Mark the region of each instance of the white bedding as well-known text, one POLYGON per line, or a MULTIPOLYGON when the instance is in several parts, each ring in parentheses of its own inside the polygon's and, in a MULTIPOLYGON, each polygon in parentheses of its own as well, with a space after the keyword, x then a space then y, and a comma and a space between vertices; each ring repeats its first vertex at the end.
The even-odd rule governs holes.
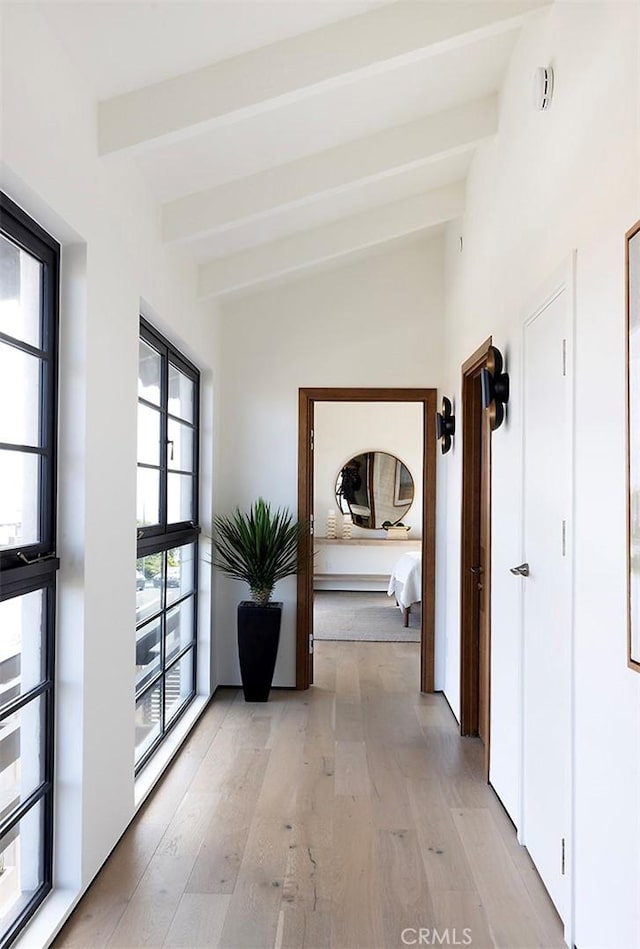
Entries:
POLYGON ((410 608, 412 604, 421 601, 421 551, 404 553, 395 564, 389 581, 388 596, 395 596, 400 607, 404 609, 410 608))

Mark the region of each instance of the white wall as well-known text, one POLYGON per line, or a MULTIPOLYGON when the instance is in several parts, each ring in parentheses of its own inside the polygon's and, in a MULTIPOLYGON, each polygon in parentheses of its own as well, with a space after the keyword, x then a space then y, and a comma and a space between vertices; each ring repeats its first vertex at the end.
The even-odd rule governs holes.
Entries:
MULTIPOLYGON (((85 887, 134 814, 135 535, 137 348, 140 303, 151 320, 190 356, 203 371, 203 521, 211 518, 212 371, 214 354, 210 315, 195 302, 195 273, 191 265, 167 255, 160 243, 156 208, 140 180, 96 155, 96 104, 83 78, 76 73, 42 18, 28 3, 3 6, 2 87, 2 188, 63 243, 63 277, 61 319, 59 533, 61 569, 59 578, 57 772, 57 825, 61 836, 56 851, 56 882, 72 895, 85 887)), ((200 631, 205 658, 199 687, 206 694, 214 683, 212 667, 207 667, 210 607, 205 563, 200 631)))
MULTIPOLYGON (((438 387, 442 361, 443 267, 442 243, 439 237, 428 241, 403 244, 356 262, 223 305, 219 318, 220 347, 225 356, 221 368, 221 442, 225 451, 218 456, 215 481, 215 507, 221 512, 247 506, 258 496, 297 509, 298 388, 303 387, 355 386, 438 387)), ((247 594, 242 585, 218 576, 216 580, 216 621, 219 680, 233 685, 239 682, 235 636, 235 604, 247 594)), ((278 586, 277 595, 285 604, 275 684, 291 686, 295 684, 295 581, 292 577, 278 586)))
MULTIPOLYGON (((354 456, 365 451, 381 451, 394 455, 406 464, 414 482, 414 500, 406 514, 402 514, 402 522, 410 528, 410 540, 420 539, 422 535, 422 472, 423 406, 417 403, 343 403, 321 402, 316 404, 314 418, 314 493, 315 531, 317 536, 326 536, 327 511, 335 509, 340 537, 341 517, 335 493, 336 478, 343 465, 354 456)), ((352 537, 369 538, 386 538, 385 530, 369 530, 353 525, 352 537)))
MULTIPOLYGON (((640 811, 640 676, 626 668, 625 579, 625 405, 624 233, 640 215, 639 54, 640 22, 638 4, 557 3, 523 32, 513 56, 502 96, 499 135, 476 157, 470 174, 464 220, 449 229, 447 244, 447 387, 460 400, 460 365, 489 334, 506 356, 512 384, 508 421, 493 437, 493 484, 491 781, 517 823, 519 816, 519 591, 507 568, 520 561, 521 461, 521 321, 537 290, 577 247, 575 418, 576 477, 575 482, 575 748, 576 944, 582 949, 640 946, 640 811), (530 107, 534 67, 550 63, 555 68, 556 90, 551 110, 541 114, 530 107), (464 237, 464 253, 459 252, 459 235, 464 237)), ((459 708, 459 573, 461 441, 452 454, 441 461, 440 474, 447 482, 445 507, 440 494, 440 518, 446 518, 446 612, 445 689, 454 710, 459 708)))

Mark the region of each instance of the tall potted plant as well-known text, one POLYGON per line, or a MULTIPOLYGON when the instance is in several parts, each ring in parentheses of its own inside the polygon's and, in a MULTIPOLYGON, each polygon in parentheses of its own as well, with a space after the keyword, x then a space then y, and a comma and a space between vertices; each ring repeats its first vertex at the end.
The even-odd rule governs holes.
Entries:
POLYGON ((303 522, 295 522, 290 512, 283 507, 273 511, 266 501, 259 497, 245 513, 238 508, 232 515, 217 515, 214 520, 216 554, 213 562, 225 575, 248 583, 252 601, 241 601, 238 607, 237 625, 240 668, 245 701, 267 701, 271 687, 278 649, 283 603, 270 601, 276 582, 297 572, 299 540, 307 527, 303 522))

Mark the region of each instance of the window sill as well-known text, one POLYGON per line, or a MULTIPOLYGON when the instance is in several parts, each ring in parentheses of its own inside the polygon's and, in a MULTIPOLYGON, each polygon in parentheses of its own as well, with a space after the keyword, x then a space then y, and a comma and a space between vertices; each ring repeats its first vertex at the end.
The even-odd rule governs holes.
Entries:
POLYGON ((69 889, 54 889, 45 899, 41 906, 25 927, 12 945, 12 949, 31 949, 48 946, 52 943, 81 897, 77 891, 69 889))
POLYGON ((141 771, 135 782, 135 807, 137 812, 163 775, 169 765, 180 749, 187 736, 208 704, 211 697, 207 696, 196 695, 179 721, 169 733, 153 756, 141 771))

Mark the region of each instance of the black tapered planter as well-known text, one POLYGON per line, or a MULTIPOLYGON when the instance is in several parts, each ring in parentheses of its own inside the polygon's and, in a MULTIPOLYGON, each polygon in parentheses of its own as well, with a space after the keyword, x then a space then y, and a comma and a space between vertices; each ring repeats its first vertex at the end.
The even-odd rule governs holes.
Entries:
POLYGON ((259 606, 250 601, 243 601, 238 606, 237 620, 240 669, 245 702, 267 702, 273 678, 278 648, 283 602, 271 602, 264 606, 259 606))

